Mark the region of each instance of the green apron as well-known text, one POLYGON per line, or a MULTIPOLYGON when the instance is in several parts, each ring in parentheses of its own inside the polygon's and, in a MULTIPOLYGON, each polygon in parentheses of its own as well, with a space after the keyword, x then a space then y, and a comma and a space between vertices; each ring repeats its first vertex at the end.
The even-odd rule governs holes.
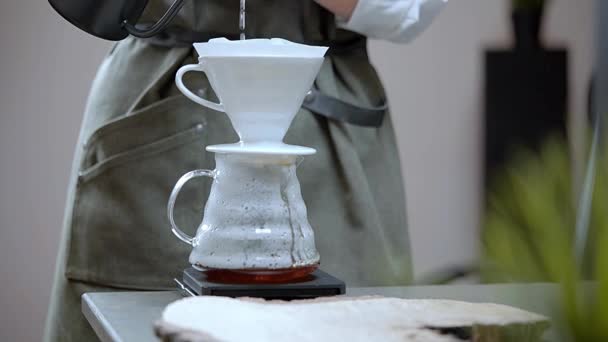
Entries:
MULTIPOLYGON (((214 167, 214 156, 204 151, 206 145, 238 141, 226 115, 213 111, 187 100, 174 86, 174 74, 181 65, 196 62, 196 54, 191 47, 162 47, 143 40, 128 38, 115 45, 100 67, 88 100, 75 158, 45 336, 45 341, 86 341, 95 339, 93 331, 81 313, 80 297, 84 292, 176 289, 172 279, 188 266, 189 247, 172 236, 165 214, 170 191, 179 177, 190 170, 214 167)), ((318 153, 305 159, 298 169, 298 176, 324 270, 346 281, 347 286, 386 286, 407 284, 412 279, 402 177, 392 124, 389 115, 378 128, 361 127, 327 119, 302 109, 296 117, 286 137, 286 143, 314 147, 318 153)), ((298 42, 350 40, 356 34, 335 28, 334 17, 312 1, 248 0, 247 31, 249 37, 281 37, 298 42)), ((327 58, 315 83, 324 94, 361 106, 379 106, 386 95, 363 47, 327 58)), ((187 2, 175 26, 230 37, 238 34, 238 1, 203 0, 187 2)), ((198 226, 210 184, 204 181, 188 183, 176 205, 176 218, 180 227, 191 227, 191 234, 198 226)), ((215 96, 204 77, 197 73, 185 79, 190 88, 211 99, 215 96)), ((166 6, 162 0, 150 1, 144 18, 157 18, 166 6)))

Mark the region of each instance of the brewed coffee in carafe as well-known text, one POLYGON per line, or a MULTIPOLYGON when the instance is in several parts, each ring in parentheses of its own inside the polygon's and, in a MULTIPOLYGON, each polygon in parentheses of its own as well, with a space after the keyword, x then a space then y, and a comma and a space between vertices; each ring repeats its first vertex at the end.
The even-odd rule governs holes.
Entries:
POLYGON ((299 157, 294 155, 262 155, 251 153, 229 153, 217 151, 215 155, 216 165, 215 170, 196 170, 188 173, 178 181, 169 201, 169 214, 175 232, 194 247, 189 259, 194 268, 207 272, 208 277, 224 281, 254 282, 259 281, 279 281, 288 280, 308 274, 319 265, 319 255, 315 247, 314 233, 307 219, 307 210, 302 198, 296 172, 299 157), (188 237, 175 226, 171 215, 176 198, 182 187, 187 181, 197 177, 209 177, 212 182, 211 190, 205 208, 202 222, 194 237, 188 237))

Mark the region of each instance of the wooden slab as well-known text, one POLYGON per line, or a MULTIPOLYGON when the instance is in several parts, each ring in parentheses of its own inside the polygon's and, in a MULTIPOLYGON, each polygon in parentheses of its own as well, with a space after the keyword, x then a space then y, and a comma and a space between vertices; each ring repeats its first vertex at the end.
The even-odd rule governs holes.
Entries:
POLYGON ((477 341, 539 341, 549 324, 546 317, 505 305, 474 303, 446 300, 413 300, 379 297, 338 297, 286 302, 282 301, 267 301, 249 298, 241 299, 202 296, 183 299, 170 304, 163 312, 161 320, 155 324, 156 335, 164 341, 315 341, 477 341))

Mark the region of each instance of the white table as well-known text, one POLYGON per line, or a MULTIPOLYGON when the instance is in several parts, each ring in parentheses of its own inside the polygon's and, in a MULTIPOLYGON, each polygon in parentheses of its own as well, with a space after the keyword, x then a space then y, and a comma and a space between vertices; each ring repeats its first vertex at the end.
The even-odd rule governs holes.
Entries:
MULTIPOLYGON (((182 298, 178 291, 166 291, 162 292, 119 292, 87 293, 82 296, 82 311, 102 342, 135 341, 156 341, 153 332, 153 323, 158 320, 164 307, 174 301, 182 298)), ((489 302, 509 305, 548 316, 552 318, 552 328, 548 333, 547 339, 553 340, 562 319, 556 315, 555 307, 559 299, 559 289, 557 285, 551 284, 496 284, 494 285, 458 285, 402 287, 347 288, 347 295, 351 296, 372 295, 380 295, 390 297, 421 299, 448 299, 475 302, 489 302)))

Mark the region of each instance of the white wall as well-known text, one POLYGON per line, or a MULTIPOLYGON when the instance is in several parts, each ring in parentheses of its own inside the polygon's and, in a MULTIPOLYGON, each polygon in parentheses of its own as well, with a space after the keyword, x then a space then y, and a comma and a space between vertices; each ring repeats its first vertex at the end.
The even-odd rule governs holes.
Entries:
MULTIPOLYGON (((109 45, 77 31, 52 12, 47 3, 38 0, 5 1, 0 14, 0 277, 2 283, 0 290, 0 340, 35 341, 40 339, 49 295, 70 166, 86 95, 96 67, 109 45)), ((411 46, 400 46, 379 42, 371 43, 373 59, 385 81, 395 118, 404 169, 416 275, 424 274, 439 267, 474 260, 477 254, 476 236, 479 212, 480 126, 482 51, 483 46, 506 44, 509 34, 505 13, 507 0, 453 0, 433 28, 411 46)), ((571 49, 571 111, 581 113, 584 106, 584 93, 591 63, 592 0, 553 0, 547 26, 549 41, 566 43, 571 49)))
MULTIPOLYGON (((380 72, 389 96, 398 137, 406 184, 407 202, 416 276, 420 276, 449 265, 465 264, 476 258, 478 250, 478 220, 480 216, 482 135, 483 77, 483 48, 508 47, 511 43, 510 19, 508 14, 510 2, 506 0, 451 0, 447 8, 432 27, 411 45, 403 46, 382 42, 372 42, 371 47, 372 58, 380 72)), ((546 17, 545 40, 548 45, 562 45, 570 48, 569 90, 570 94, 570 113, 584 113, 587 87, 593 56, 593 0, 552 0, 546 17)), ((575 138, 580 135, 583 115, 572 115, 571 121, 575 138)), ((580 143, 574 147, 580 151, 580 143)))

